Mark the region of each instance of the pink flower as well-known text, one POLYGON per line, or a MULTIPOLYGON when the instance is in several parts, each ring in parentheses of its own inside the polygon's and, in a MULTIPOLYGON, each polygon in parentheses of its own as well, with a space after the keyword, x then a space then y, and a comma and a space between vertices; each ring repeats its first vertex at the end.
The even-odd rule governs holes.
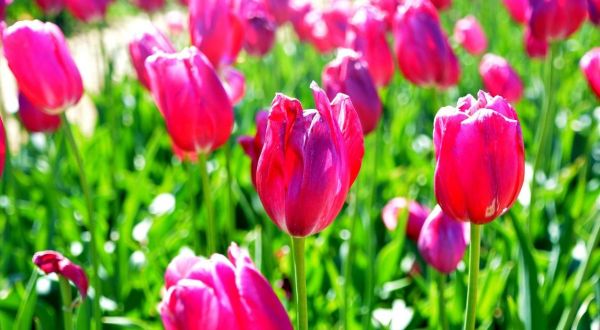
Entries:
POLYGON ((588 0, 588 11, 590 20, 594 25, 599 26, 600 26, 600 0, 588 0))
POLYGON ((74 283, 78 289, 83 299, 86 299, 88 288, 88 279, 84 270, 79 266, 75 264, 58 252, 54 251, 42 251, 34 254, 32 262, 42 271, 47 274, 54 273, 67 279, 74 283))
POLYGON ((463 46, 467 52, 474 55, 478 55, 484 52, 487 48, 487 40, 483 29, 475 17, 470 15, 456 22, 454 30, 454 38, 456 42, 463 46))
POLYGON ((479 71, 485 87, 488 92, 494 96, 500 95, 511 102, 517 102, 521 99, 523 92, 523 85, 517 73, 504 58, 493 54, 486 54, 482 59, 479 67, 479 71))
POLYGON ((105 17, 108 7, 113 0, 65 0, 65 4, 68 11, 77 19, 84 22, 90 22, 102 20, 105 17))
POLYGON ((391 231, 395 231, 397 226, 398 219, 406 212, 407 216, 406 235, 412 240, 416 242, 419 238, 420 233, 424 223, 429 214, 429 210, 425 207, 414 201, 409 201, 402 197, 397 197, 390 200, 384 207, 382 211, 382 219, 387 229, 391 231))
POLYGON ((145 66, 145 62, 147 58, 157 52, 171 53, 175 53, 176 51, 169 39, 160 32, 157 28, 151 25, 141 33, 136 35, 133 40, 129 43, 129 52, 130 58, 136 72, 139 81, 145 88, 150 89, 150 84, 147 71, 145 66))
POLYGON ((537 39, 547 41, 561 40, 567 38, 578 30, 585 20, 587 16, 587 5, 586 0, 530 0, 531 8, 531 12, 529 20, 529 27, 533 35, 537 39))
POLYGON ((239 71, 229 66, 220 68, 219 73, 223 86, 232 104, 235 105, 239 103, 243 98, 245 94, 246 85, 245 81, 245 77, 242 72, 239 71))
POLYGON ((244 2, 244 6, 242 8, 243 15, 245 22, 245 31, 244 48, 249 54, 257 56, 262 56, 268 53, 272 47, 275 41, 276 23, 267 11, 265 6, 262 2, 255 0, 244 2))
POLYGON ((580 67, 586 78, 590 87, 595 94, 600 100, 600 47, 596 47, 587 52, 582 58, 580 62, 580 67))
POLYGON ((522 24, 526 24, 528 20, 529 11, 530 9, 529 4, 529 0, 502 0, 505 6, 513 20, 517 22, 522 24))
POLYGON ((64 5, 64 0, 36 0, 36 3, 42 10, 46 15, 51 15, 55 14, 59 12, 63 9, 64 5))
POLYGON ((451 5, 452 4, 452 0, 430 0, 437 9, 440 10, 448 9, 451 5))
POLYGON ((532 35, 530 29, 526 28, 524 36, 525 46, 526 52, 529 57, 534 58, 542 58, 546 57, 548 50, 548 44, 546 41, 537 39, 532 35))
POLYGON ((24 127, 31 133, 42 132, 53 132, 59 129, 61 124, 61 117, 57 115, 53 115, 45 113, 34 105, 20 92, 18 97, 19 107, 18 113, 24 127))

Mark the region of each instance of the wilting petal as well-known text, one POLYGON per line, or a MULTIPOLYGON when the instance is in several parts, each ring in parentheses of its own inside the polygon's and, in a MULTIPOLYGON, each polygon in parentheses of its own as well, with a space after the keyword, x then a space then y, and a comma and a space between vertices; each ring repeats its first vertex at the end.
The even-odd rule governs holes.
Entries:
POLYGON ((55 251, 42 251, 34 254, 33 259, 33 263, 45 273, 47 274, 54 273, 67 279, 73 282, 78 289, 82 298, 86 299, 88 288, 88 280, 85 271, 79 266, 73 263, 61 254, 55 251))

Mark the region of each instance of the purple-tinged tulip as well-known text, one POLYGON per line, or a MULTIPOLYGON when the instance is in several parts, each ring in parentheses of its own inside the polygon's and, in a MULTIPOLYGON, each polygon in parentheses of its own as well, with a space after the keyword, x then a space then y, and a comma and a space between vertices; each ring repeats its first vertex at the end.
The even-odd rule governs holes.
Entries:
POLYGON ((339 93, 331 103, 324 91, 314 81, 311 85, 317 109, 304 111, 299 101, 281 94, 276 95, 269 113, 264 145, 258 161, 256 173, 257 192, 267 213, 280 229, 294 237, 303 237, 320 232, 331 224, 342 208, 349 189, 359 172, 364 152, 363 135, 359 119, 348 96, 339 93))
POLYGON ((87 276, 84 270, 79 266, 75 264, 70 260, 58 252, 54 251, 42 251, 34 254, 32 262, 46 274, 55 273, 73 282, 78 289, 83 299, 86 299, 89 284, 87 276))
POLYGON ((6 134, 2 120, 1 116, 0 119, 0 179, 2 176, 5 164, 6 153, 7 145, 6 138, 6 134))
POLYGON ((93 22, 103 20, 105 17, 108 7, 113 0, 65 0, 65 4, 68 11, 77 19, 83 22, 93 22))
POLYGON ((145 62, 148 57, 156 52, 175 53, 176 50, 168 38, 161 33, 157 28, 151 25, 141 33, 135 35, 133 40, 129 44, 129 52, 130 58, 136 72, 139 81, 145 88, 150 89, 150 84, 145 66, 145 62))
POLYGON ((351 30, 348 35, 349 43, 349 47, 360 53, 362 57, 368 65, 368 69, 375 84, 379 87, 386 86, 390 81, 394 72, 394 62, 392 54, 386 38, 386 30, 385 15, 375 7, 369 6, 363 6, 357 10, 351 20, 351 30))
POLYGON ((277 24, 281 25, 282 24, 289 20, 291 14, 290 5, 290 0, 264 0, 267 9, 271 16, 275 18, 277 24))
POLYGON ((487 40, 482 27, 474 16, 470 15, 457 21, 454 30, 454 38, 457 43, 464 47, 465 50, 471 54, 476 55, 482 54, 487 48, 487 40))
POLYGON ((398 11, 394 21, 395 48, 400 68, 406 79, 418 86, 435 86, 442 89, 450 87, 458 83, 460 72, 459 62, 441 28, 437 11, 428 0, 408 0, 398 11))
POLYGON ((235 105, 239 103, 243 98, 245 94, 245 76, 239 71, 232 67, 228 66, 227 67, 223 67, 219 70, 219 74, 221 77, 223 86, 232 104, 235 105))
POLYGON ((71 55, 61 30, 54 23, 43 23, 35 19, 34 21, 20 21, 3 31, 3 39, 4 53, 9 66, 17 81, 20 91, 36 106, 50 114, 56 114, 77 103, 83 94, 83 86, 80 74, 71 55))
POLYGON ((594 25, 599 26, 600 26, 600 0, 588 0, 588 12, 590 20, 594 25))
POLYGON ((326 92, 328 97, 332 99, 339 93, 345 94, 349 96, 360 120, 363 132, 365 135, 371 132, 376 128, 382 113, 382 104, 373 81, 368 71, 366 63, 360 59, 360 55, 353 51, 348 49, 343 49, 338 52, 338 56, 324 67, 322 74, 322 79, 323 87, 326 92))
POLYGON ((24 127, 31 133, 42 132, 48 132, 46 133, 55 132, 61 126, 61 117, 57 115, 53 115, 45 113, 34 105, 20 92, 18 98, 19 106, 18 114, 24 127))
POLYGON ((426 262, 441 273, 449 274, 455 270, 462 259, 463 259, 466 248, 469 243, 469 234, 470 224, 456 220, 444 213, 438 204, 425 221, 418 240, 418 248, 421 255, 426 262))
POLYGON ((256 0, 245 2, 242 10, 245 21, 245 29, 244 48, 249 54, 257 56, 262 56, 269 52, 273 45, 275 40, 276 23, 267 11, 264 4, 256 0))
POLYGON ((499 96, 493 97, 487 93, 480 91, 477 99, 470 95, 459 99, 456 107, 447 106, 439 110, 435 118, 433 135, 436 159, 434 189, 437 200, 444 212, 454 219, 481 224, 490 222, 508 210, 516 200, 524 181, 524 148, 521 129, 517 114, 509 102, 499 96))
POLYGON ((435 7, 439 10, 443 10, 447 9, 451 6, 452 2, 452 0, 430 0, 435 7))
POLYGON ((193 47, 174 54, 158 53, 151 56, 145 61, 153 97, 161 113, 165 119, 168 132, 176 145, 185 151, 203 153, 208 153, 216 149, 227 141, 233 128, 233 109, 228 96, 216 73, 207 58, 193 47))
POLYGON ((397 197, 390 200, 384 207, 382 211, 382 219, 387 229, 394 232, 396 229, 399 217, 403 216, 405 211, 407 215, 406 234, 413 242, 417 242, 424 223, 429 214, 429 209, 414 201, 409 201, 402 197, 397 197))
POLYGON ((191 256, 178 256, 169 264, 165 276, 167 292, 159 307, 164 326, 168 330, 201 330, 235 329, 248 330, 255 329, 274 330, 278 329, 287 330, 293 329, 285 310, 268 282, 257 269, 246 252, 232 244, 228 251, 228 257, 216 253, 209 259, 191 256))
POLYGON ((52 15, 56 14, 62 10, 64 6, 64 0, 36 0, 36 3, 42 10, 46 15, 52 15))
POLYGON ((149 13, 157 11, 161 9, 165 6, 165 0, 133 0, 133 4, 139 8, 149 13))
POLYGON ((524 34, 525 47, 527 55, 531 58, 545 58, 548 52, 548 44, 546 41, 537 39, 533 36, 527 27, 524 34))
POLYGON ((482 59, 479 66, 479 72, 482 78, 486 90, 493 96, 501 96, 510 102, 518 102, 521 98, 523 94, 523 85, 519 76, 516 72, 505 59, 497 55, 491 54, 486 54, 482 59))
POLYGON ((596 47, 586 53, 582 58, 580 62, 580 67, 586 78, 590 87, 597 97, 600 100, 600 47, 596 47))
POLYGON ((530 8, 529 4, 529 0, 502 0, 505 6, 513 20, 517 22, 523 24, 527 24, 528 18, 530 8))
POLYGON ((567 38, 578 30, 585 20, 587 16, 587 5, 586 0, 530 0, 531 7, 531 11, 529 19, 529 26, 533 35, 537 39, 547 41, 562 40, 567 38))
POLYGON ((259 111, 256 116, 256 133, 254 137, 250 136, 241 136, 238 140, 243 149, 246 154, 251 160, 251 172, 252 182, 256 189, 256 173, 258 162, 264 143, 267 125, 268 113, 265 111, 259 111))

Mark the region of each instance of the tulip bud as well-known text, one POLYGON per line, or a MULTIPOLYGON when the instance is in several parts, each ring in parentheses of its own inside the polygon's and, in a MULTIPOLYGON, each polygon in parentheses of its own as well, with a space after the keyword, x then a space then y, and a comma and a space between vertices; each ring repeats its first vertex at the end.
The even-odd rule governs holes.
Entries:
POLYGON ((150 89, 150 84, 145 66, 145 62, 148 57, 156 52, 175 53, 176 50, 167 37, 166 37, 155 27, 151 25, 141 33, 137 34, 129 44, 129 52, 130 58, 136 72, 139 81, 146 89, 150 89))
POLYGON ((532 58, 543 58, 547 55, 548 49, 548 44, 546 41, 537 39, 532 35, 530 30, 527 28, 524 35, 525 43, 525 47, 527 55, 532 58))
POLYGON ((447 9, 451 6, 452 2, 452 0, 430 0, 433 5, 439 10, 443 10, 447 9))
POLYGON ((582 58, 580 62, 580 67, 584 74, 587 80, 590 87, 595 94, 600 100, 600 47, 596 47, 586 53, 582 58))
POLYGON ((504 58, 493 54, 486 54, 482 59, 479 67, 479 71, 483 81, 486 90, 494 96, 498 95, 503 97, 510 102, 517 102, 521 99, 523 92, 523 85, 517 73, 504 58))
POLYGON ((328 97, 332 100, 339 92, 349 96, 361 122, 362 129, 364 134, 368 134, 376 128, 378 122, 382 112, 382 105, 374 83, 369 73, 365 63, 361 60, 359 55, 351 50, 345 49, 340 51, 335 59, 326 65, 323 70, 322 77, 323 85, 328 97))
POLYGON ((599 26, 600 26, 600 0, 588 0, 588 12, 590 20, 594 25, 599 26))
POLYGON ((484 52, 487 48, 487 40, 483 29, 475 17, 470 15, 456 22, 454 30, 454 38, 457 43, 464 47, 467 52, 474 55, 478 55, 484 52))
POLYGON ((149 13, 157 11, 161 9, 165 6, 165 0, 133 0, 133 4, 139 8, 149 13))
POLYGON ((51 115, 44 112, 35 106, 20 92, 18 97, 19 107, 18 113, 23 125, 30 133, 43 132, 54 132, 61 126, 61 117, 56 115, 51 115))
POLYGON ((259 111, 256 116, 256 134, 254 137, 248 136, 241 136, 238 140, 243 149, 246 154, 251 160, 251 172, 252 182, 256 189, 256 172, 258 164, 258 160, 262 151, 263 146, 266 132, 267 124, 268 113, 265 111, 259 111))
POLYGON ((190 256, 178 256, 169 264, 165 276, 167 292, 159 307, 164 326, 167 330, 202 329, 208 330, 227 329, 255 329, 274 330, 278 329, 291 330, 292 326, 284 308, 267 281, 257 269, 247 253, 232 243, 228 251, 228 257, 216 254, 209 259, 190 256))
POLYGON ((391 231, 395 231, 397 226, 398 219, 406 212, 407 216, 406 235, 413 241, 417 242, 424 223, 429 214, 429 210, 425 207, 414 201, 409 201, 402 197, 397 197, 390 200, 384 207, 382 211, 382 219, 387 229, 391 231))
POLYGON ((231 102, 234 105, 238 104, 243 98, 245 94, 245 76, 239 71, 232 67, 228 66, 226 67, 222 67, 219 71, 224 89, 228 95, 231 102))
POLYGON ((524 148, 521 129, 517 114, 511 105, 500 96, 493 97, 487 93, 480 91, 476 100, 471 94, 458 100, 457 107, 445 107, 439 110, 435 118, 433 135, 436 159, 434 190, 438 202, 445 213, 454 219, 481 224, 488 223, 502 214, 511 207, 516 200, 522 186, 524 177, 524 148))
POLYGON ((249 54, 257 56, 262 56, 269 52, 273 45, 275 40, 276 23, 273 18, 270 17, 262 3, 254 1, 248 1, 243 11, 246 25, 245 31, 244 48, 249 54))
POLYGON ((531 12, 529 20, 529 26, 534 37, 539 40, 550 41, 566 39, 575 32, 580 27, 587 17, 587 5, 586 0, 571 0, 567 1, 559 0, 530 0, 531 12))
POLYGON ((46 274, 55 273, 73 282, 78 289, 83 299, 86 299, 88 288, 88 279, 84 270, 79 266, 75 264, 70 260, 58 252, 54 251, 42 251, 34 254, 32 262, 41 270, 46 274))
POLYGON ((83 94, 83 88, 81 76, 69 51, 63 35, 59 28, 52 23, 45 23, 36 20, 32 21, 20 21, 3 31, 3 41, 4 51, 8 64, 16 79, 20 90, 34 105, 50 114, 56 114, 77 103, 83 94), (28 45, 35 45, 35 47, 28 47, 28 45))
POLYGON ((1 116, 0 119, 0 179, 2 176, 5 164, 6 152, 7 145, 6 138, 6 134, 2 120, 1 116))
POLYGON ((65 0, 65 4, 68 11, 77 19, 83 22, 92 22, 102 20, 104 19, 108 8, 112 0, 65 0))
POLYGON ((351 20, 351 31, 348 35, 350 48, 358 52, 368 65, 368 69, 375 84, 379 87, 386 86, 390 81, 394 72, 394 64, 392 54, 386 39, 386 30, 385 15, 375 7, 365 6, 359 9, 354 15, 351 20))
POLYGON ((522 24, 526 24, 528 20, 528 14, 530 9, 529 6, 529 0, 502 0, 505 6, 513 20, 517 22, 522 24))
POLYGON ((36 3, 42 10, 46 15, 53 15, 58 13, 63 9, 64 5, 64 0, 36 0, 36 3))
POLYGON ((460 71, 459 63, 444 33, 441 28, 437 11, 428 0, 409 0, 398 10, 394 23, 395 48, 400 68, 406 79, 419 86, 433 85, 443 89, 457 84, 459 79, 460 71))
POLYGON ((348 96, 339 93, 331 104, 324 91, 314 81, 311 85, 317 109, 304 111, 300 102, 281 94, 276 95, 269 113, 264 145, 258 161, 256 176, 257 191, 267 213, 280 229, 294 237, 303 237, 317 233, 329 226, 340 211, 346 198, 349 189, 358 174, 364 152, 362 129, 357 115, 348 96))
POLYGON ((150 56, 146 61, 146 67, 153 97, 161 113, 165 119, 168 132, 176 145, 185 151, 203 153, 208 153, 216 149, 227 141, 233 128, 233 110, 230 100, 217 75, 205 56, 193 47, 174 54, 158 53, 150 56))
POLYGON ((427 263, 440 272, 448 274, 456 270, 459 263, 463 258, 466 248, 469 243, 469 236, 470 224, 455 220, 443 212, 439 205, 437 205, 425 221, 418 240, 418 248, 421 255, 427 263))

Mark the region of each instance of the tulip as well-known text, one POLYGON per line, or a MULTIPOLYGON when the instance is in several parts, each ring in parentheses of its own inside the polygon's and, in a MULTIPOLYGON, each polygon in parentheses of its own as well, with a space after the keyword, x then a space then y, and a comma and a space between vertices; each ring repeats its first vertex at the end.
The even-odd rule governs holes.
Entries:
POLYGON ((446 9, 450 7, 452 3, 452 0, 430 0, 433 5, 439 10, 442 10, 446 9))
POLYGON ((36 3, 42 10, 46 15, 52 15, 56 14, 62 10, 64 6, 64 0, 36 0, 36 3))
POLYGON ((133 0, 133 4, 139 8, 147 12, 153 12, 157 11, 161 9, 165 6, 165 0, 133 0))
POLYGON ((86 299, 89 284, 87 276, 84 270, 79 266, 58 252, 54 251, 42 251, 34 254, 32 262, 46 274, 55 273, 73 282, 78 289, 82 298, 86 299))
POLYGON ((360 54, 368 65, 368 69, 375 84, 379 87, 386 86, 390 81, 394 72, 394 61, 386 37, 386 30, 385 15, 375 7, 366 6, 359 9, 354 15, 351 20, 351 31, 348 36, 349 40, 349 46, 360 54))
POLYGON ((529 4, 529 0, 502 0, 505 6, 513 20, 517 22, 522 24, 526 24, 528 20, 529 4))
POLYGON ((247 253, 232 243, 228 251, 228 257, 217 254, 212 255, 210 259, 181 255, 177 257, 169 264, 165 276, 166 288, 167 292, 159 306, 161 317, 166 330, 177 330, 256 329, 273 330, 278 329, 291 330, 292 326, 284 308, 267 281, 257 269, 247 253))
POLYGON ((282 24, 288 20, 289 20, 291 14, 290 10, 290 0, 264 0, 264 2, 270 15, 274 17, 277 23, 278 24, 282 24))
POLYGON ((335 49, 346 46, 347 34, 350 30, 350 18, 353 14, 346 3, 336 2, 331 8, 321 9, 312 8, 310 5, 303 7, 299 7, 301 18, 296 19, 294 26, 301 40, 309 41, 320 53, 328 53, 335 49))
POLYGON ((68 11, 77 19, 83 22, 93 22, 103 20, 106 14, 108 7, 112 0, 65 0, 65 4, 68 11))
POLYGON ((256 172, 259 158, 263 148, 267 125, 268 112, 264 111, 259 111, 256 116, 256 134, 254 137, 248 136, 241 136, 238 140, 243 149, 246 154, 251 160, 251 171, 252 183, 256 189, 256 172))
POLYGON ((189 21, 189 26, 192 44, 198 48, 209 60, 215 68, 224 65, 232 64, 236 59, 238 54, 242 47, 244 39, 244 32, 243 21, 234 10, 232 0, 190 0, 189 7, 190 16, 189 21))
POLYGON ((52 132, 57 131, 61 124, 61 120, 60 116, 47 114, 33 104, 20 92, 18 97, 19 107, 18 113, 24 127, 31 133, 42 132, 52 132))
POLYGON ((384 13, 385 17, 386 24, 388 29, 392 27, 394 17, 398 7, 403 0, 370 0, 369 3, 373 6, 377 8, 384 13))
POLYGON ((425 221, 418 240, 418 248, 421 255, 426 262, 441 273, 449 274, 455 270, 462 259, 463 259, 466 248, 469 243, 469 223, 465 223, 454 219, 444 213, 438 204, 429 215, 425 221))
POLYGON ((399 9, 394 21, 395 48, 400 68, 405 77, 414 84, 421 86, 433 85, 443 89, 456 85, 459 79, 460 71, 459 63, 456 56, 452 50, 448 41, 440 26, 439 17, 436 10, 428 0, 409 0, 399 9))
POLYGON ((36 20, 32 21, 20 21, 3 31, 3 39, 4 51, 8 64, 16 79, 20 90, 35 106, 50 114, 56 114, 61 112, 66 108, 77 103, 83 94, 83 88, 81 76, 69 51, 63 35, 60 29, 52 23, 45 23, 36 20), (28 47, 28 45, 35 45, 35 47, 28 47))
POLYGON ((0 21, 2 21, 5 19, 6 11, 6 7, 12 3, 12 0, 0 0, 0 21))
POLYGON ((311 40, 312 31, 313 25, 309 24, 308 17, 313 14, 312 3, 304 0, 294 0, 290 5, 289 12, 290 10, 290 20, 295 31, 300 41, 307 42, 311 40))
POLYGON ((335 59, 326 65, 323 70, 322 77, 323 85, 328 97, 332 100, 339 92, 349 96, 358 115, 364 134, 372 132, 376 127, 382 112, 382 105, 374 83, 368 71, 366 63, 361 60, 359 55, 351 50, 345 49, 340 51, 335 59))
POLYGON ((273 18, 271 18, 263 4, 257 1, 247 1, 243 11, 246 24, 245 33, 244 48, 249 54, 257 56, 262 56, 269 52, 273 45, 275 40, 276 23, 273 18))
POLYGON ((457 107, 445 107, 439 110, 435 118, 434 129, 434 141, 436 160, 435 179, 434 186, 436 198, 442 209, 447 215, 458 220, 469 221, 478 224, 488 223, 505 212, 513 205, 522 187, 524 176, 524 149, 521 129, 517 114, 511 105, 503 98, 499 96, 493 97, 487 93, 480 91, 476 100, 471 94, 458 100, 457 107))
POLYGON ((486 54, 481 61, 479 67, 479 71, 485 87, 488 92, 494 96, 499 95, 503 97, 510 102, 517 102, 521 99, 523 92, 523 85, 517 73, 504 58, 493 54, 486 54))
POLYGON ((407 212, 407 217, 406 234, 408 238, 416 242, 417 242, 424 223, 429 214, 429 209, 414 201, 409 201, 402 197, 397 197, 390 200, 384 207, 382 211, 382 219, 387 229, 391 231, 395 231, 399 217, 403 216, 404 212, 407 212))
POLYGON ((584 74, 592 90, 600 100, 600 47, 596 47, 586 53, 583 57, 580 62, 580 67, 584 74))
POLYGON ((239 103, 243 98, 245 94, 245 76, 239 71, 231 67, 224 67, 220 69, 219 76, 220 74, 221 78, 223 86, 232 104, 235 105, 239 103))
POLYGON ((129 52, 130 58, 136 72, 139 81, 145 88, 150 89, 150 84, 147 71, 145 67, 145 62, 148 57, 156 52, 175 53, 176 50, 168 38, 163 35, 157 28, 151 25, 142 32, 134 36, 134 39, 129 44, 129 52))
POLYGON ((6 134, 2 120, 1 116, 0 119, 0 179, 2 176, 5 164, 6 152, 7 149, 6 134))
POLYGON ((326 26, 325 37, 330 45, 334 48, 337 48, 345 46, 347 38, 347 33, 350 28, 350 19, 353 15, 351 8, 351 4, 347 1, 339 1, 333 3, 331 7, 328 7, 322 10, 321 16, 326 26))
POLYGON ((179 0, 179 3, 183 6, 187 6, 189 5, 189 1, 191 0, 179 0))
POLYGON ((345 200, 349 189, 358 174, 364 152, 362 129, 357 115, 348 96, 339 93, 331 104, 324 91, 314 81, 311 85, 317 109, 304 111, 299 101, 277 93, 270 110, 263 149, 259 158, 256 173, 256 183, 258 194, 268 215, 281 230, 295 237, 303 237, 320 232, 330 225, 341 209, 345 200))
POLYGON ((531 11, 529 21, 529 26, 533 35, 537 39, 547 41, 552 41, 565 39, 577 31, 587 17, 587 5, 586 0, 571 0, 567 1, 559 0, 531 0, 531 11))
POLYGON ((546 41, 537 39, 532 35, 530 30, 527 28, 524 35, 525 47, 527 55, 532 58, 543 58, 547 56, 548 50, 548 44, 546 41))
POLYGON ((454 38, 458 44, 464 47, 467 52, 474 55, 479 55, 487 49, 487 40, 482 27, 474 16, 470 15, 457 21, 454 30, 454 38))
POLYGON ((600 26, 600 0, 588 0, 588 12, 590 20, 594 25, 599 26, 600 26))
POLYGON ((151 55, 146 61, 146 67, 153 97, 161 113, 165 118, 167 129, 175 144, 185 151, 206 154, 218 148, 228 140, 233 127, 233 110, 230 100, 217 75, 205 56, 193 47, 174 54, 158 53, 151 55))

